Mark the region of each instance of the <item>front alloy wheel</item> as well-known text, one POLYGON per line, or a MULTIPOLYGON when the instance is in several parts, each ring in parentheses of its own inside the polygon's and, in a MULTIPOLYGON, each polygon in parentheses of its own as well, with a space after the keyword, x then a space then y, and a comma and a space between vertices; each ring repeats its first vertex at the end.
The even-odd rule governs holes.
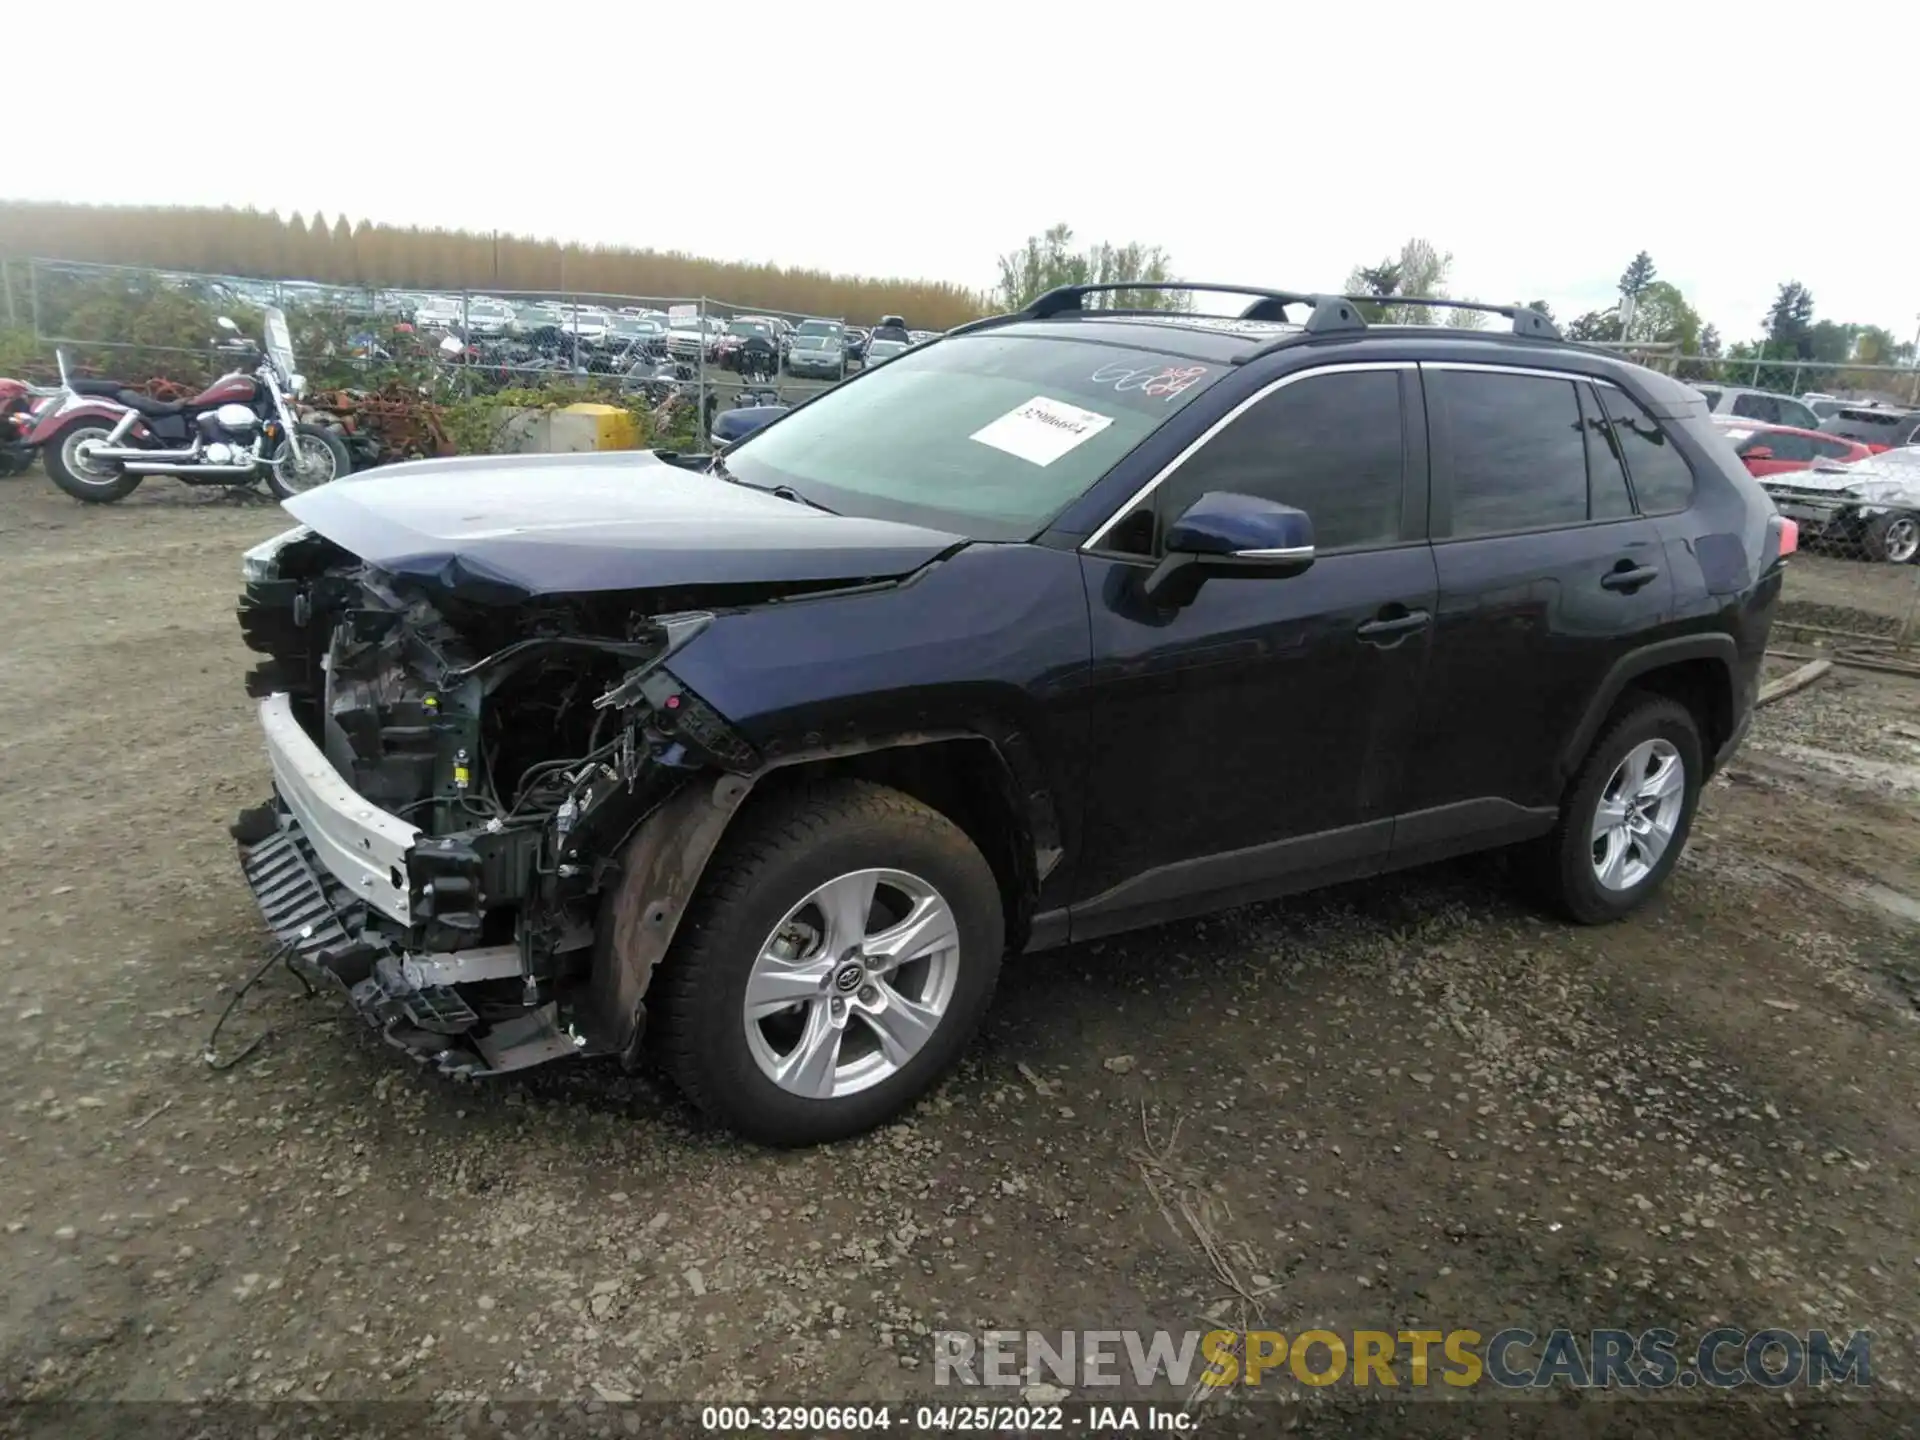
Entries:
MULTIPOLYGON (((713 857, 646 997, 648 1043, 689 1098, 712 1118, 757 1142, 806 1146, 859 1133, 896 1115, 956 1064, 991 1000, 1005 939, 1000 881, 972 840, 948 816, 899 791, 866 781, 833 780, 770 793, 742 808, 713 857)), ((634 864, 611 911, 645 913, 652 904, 645 865, 634 864)))
POLYGON ((762 1073, 783 1089, 813 1099, 852 1095, 894 1076, 922 1050, 941 1024, 953 997, 959 970, 959 935, 951 908, 931 883, 904 871, 873 869, 846 873, 818 887, 788 913, 761 947, 746 988, 744 1016, 749 1048, 762 1073))
POLYGON ((1912 563, 1920 553, 1920 517, 1905 512, 1892 512, 1879 517, 1870 524, 1864 537, 1868 556, 1888 563, 1901 564, 1912 563))

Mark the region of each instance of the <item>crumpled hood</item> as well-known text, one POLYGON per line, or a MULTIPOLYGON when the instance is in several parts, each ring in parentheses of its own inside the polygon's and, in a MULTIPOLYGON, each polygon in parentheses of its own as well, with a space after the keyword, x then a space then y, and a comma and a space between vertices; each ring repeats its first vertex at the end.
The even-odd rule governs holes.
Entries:
POLYGON ((1776 473, 1760 478, 1763 490, 1776 487, 1807 493, 1814 492, 1849 493, 1862 499, 1881 504, 1920 505, 1920 464, 1889 464, 1875 460, 1863 460, 1851 464, 1817 465, 1808 469, 1776 473))
POLYGON ((647 451, 563 456, 500 456, 421 461, 386 467, 315 489, 283 502, 292 516, 366 562, 392 573, 428 580, 452 589, 532 595, 712 585, 850 582, 903 577, 963 542, 962 537, 901 523, 827 513, 700 472, 672 466, 647 451))

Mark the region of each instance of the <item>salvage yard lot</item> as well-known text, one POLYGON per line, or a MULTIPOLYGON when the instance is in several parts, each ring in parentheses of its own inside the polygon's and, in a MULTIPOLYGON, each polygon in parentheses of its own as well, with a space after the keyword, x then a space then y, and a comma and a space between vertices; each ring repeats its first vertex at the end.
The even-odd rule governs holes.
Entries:
MULTIPOLYGON (((1571 930, 1516 901, 1499 859, 1480 859, 1041 956, 1009 968, 984 1034, 959 1074, 904 1120, 860 1141, 804 1154, 758 1152, 707 1129, 663 1084, 595 1063, 472 1088, 426 1076, 277 970, 227 1026, 223 1054, 274 1026, 256 1055, 219 1075, 200 1056, 227 992, 269 952, 223 827, 267 786, 231 611, 240 549, 286 525, 278 509, 152 482, 122 506, 89 511, 34 475, 0 485, 0 1023, 0 1398, 237 1396, 851 1399, 928 1393, 930 1328, 1406 1327, 1870 1327, 1880 1393, 1913 1384, 1920 1309, 1920 1055, 1920 681, 1848 669, 1763 711, 1743 756, 1709 791, 1686 863, 1648 913, 1613 929, 1571 930)), ((1399 1433, 1380 1408, 1334 1390, 1313 1392, 1312 1433, 1399 1433)), ((1859 567, 1805 556, 1794 563, 1836 605, 1859 567)))

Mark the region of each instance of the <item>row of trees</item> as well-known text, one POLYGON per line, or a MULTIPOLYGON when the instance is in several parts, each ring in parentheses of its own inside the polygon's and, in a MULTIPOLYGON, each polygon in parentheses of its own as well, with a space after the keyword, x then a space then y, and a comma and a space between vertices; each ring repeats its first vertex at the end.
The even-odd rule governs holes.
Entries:
POLYGON ((310 280, 333 285, 457 290, 550 291, 673 298, 706 296, 769 309, 872 320, 886 313, 907 316, 915 326, 944 329, 984 313, 986 298, 959 285, 923 280, 861 277, 768 265, 713 261, 673 251, 567 244, 518 236, 347 222, 346 216, 280 216, 255 210, 175 207, 111 207, 0 201, 0 255, 50 258, 274 280, 310 280))
MULTIPOLYGON (((826 272, 711 260, 673 252, 571 244, 516 236, 394 226, 228 208, 104 207, 0 201, 0 253, 271 279, 303 279, 347 286, 561 292, 666 297, 704 295, 770 309, 868 319, 900 313, 916 327, 947 328, 995 309, 1016 309, 1052 286, 1075 283, 1170 282, 1178 276, 1165 249, 1139 242, 1080 244, 1067 223, 1056 224, 998 258, 998 281, 990 296, 942 282, 835 275, 826 272)), ((1813 294, 1796 279, 1781 284, 1758 341, 1728 346, 1643 249, 1620 276, 1618 294, 1632 306, 1625 328, 1619 303, 1580 315, 1563 327, 1572 339, 1672 346, 1684 355, 1735 360, 1881 365, 1912 362, 1913 346, 1879 325, 1816 319, 1813 294)), ((1348 273, 1346 291, 1375 298, 1362 307, 1372 320, 1431 324, 1436 314, 1409 297, 1449 297, 1454 257, 1425 238, 1413 237, 1394 252, 1348 273)), ((1112 303, 1138 308, 1190 309, 1191 294, 1173 289, 1117 293, 1112 303)), ((1477 311, 1439 311, 1447 325, 1478 330, 1488 318, 1477 311)))
POLYGON ((1815 319, 1815 301, 1810 289, 1796 279, 1781 283, 1762 325, 1761 338, 1725 347, 1715 326, 1704 322, 1675 285, 1659 279, 1653 258, 1644 250, 1637 253, 1620 276, 1618 291, 1622 302, 1632 300, 1627 329, 1622 330, 1622 306, 1587 312, 1568 325, 1567 332, 1574 339, 1676 345, 1682 355, 1756 362, 1807 362, 1831 366, 1878 366, 1912 363, 1915 348, 1880 325, 1815 319))

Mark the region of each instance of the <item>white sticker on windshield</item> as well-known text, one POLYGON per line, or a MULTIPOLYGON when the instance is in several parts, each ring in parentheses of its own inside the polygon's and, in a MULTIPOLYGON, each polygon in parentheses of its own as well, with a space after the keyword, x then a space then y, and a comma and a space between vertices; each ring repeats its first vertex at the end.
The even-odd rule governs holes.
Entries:
POLYGON ((969 438, 1041 466, 1049 465, 1112 424, 1114 418, 1041 396, 1036 396, 973 433, 969 438))

